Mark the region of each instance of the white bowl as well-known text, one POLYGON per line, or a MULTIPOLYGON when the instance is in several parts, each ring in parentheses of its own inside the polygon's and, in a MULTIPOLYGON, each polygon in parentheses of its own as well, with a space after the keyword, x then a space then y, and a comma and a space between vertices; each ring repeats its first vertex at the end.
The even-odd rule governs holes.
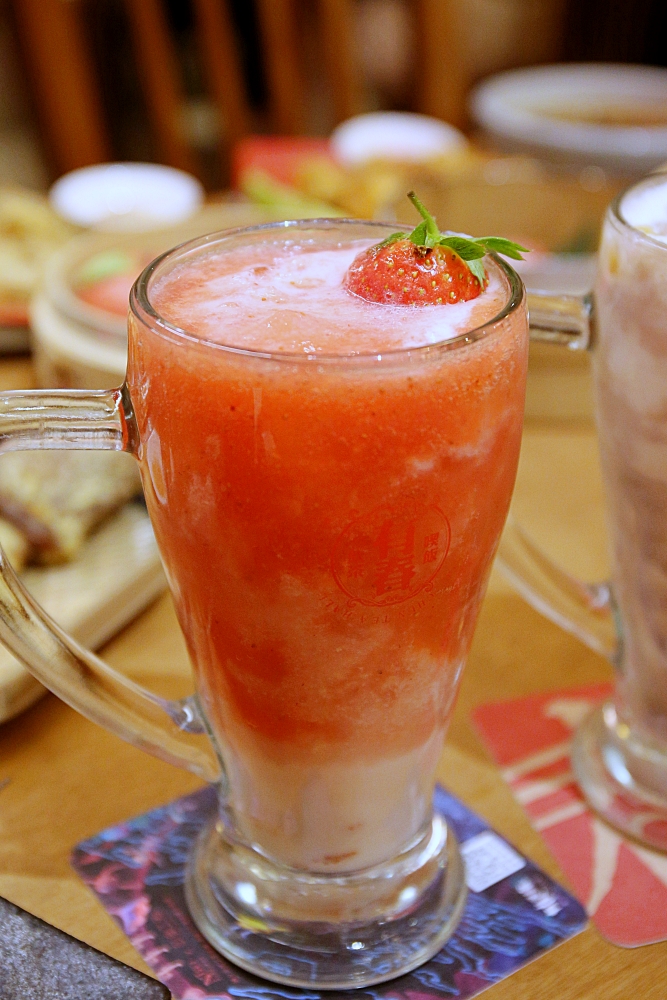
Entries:
POLYGON ((652 169, 667 158, 667 69, 653 67, 600 63, 541 66, 507 72, 488 78, 476 87, 471 96, 471 110, 475 121, 510 147, 529 148, 581 163, 585 162, 630 174, 640 174, 652 169))
POLYGON ((335 157, 346 166, 355 166, 374 159, 386 159, 410 162, 417 162, 465 148, 468 144, 465 136, 456 128, 432 117, 406 112, 376 112, 355 116, 345 121, 335 129, 331 136, 331 144, 335 157))
POLYGON ((204 194, 201 184, 189 174, 167 166, 145 163, 105 163, 73 171, 60 178, 51 188, 49 196, 52 207, 64 218, 80 226, 111 231, 144 231, 168 226, 183 221, 193 215, 202 205, 204 194))

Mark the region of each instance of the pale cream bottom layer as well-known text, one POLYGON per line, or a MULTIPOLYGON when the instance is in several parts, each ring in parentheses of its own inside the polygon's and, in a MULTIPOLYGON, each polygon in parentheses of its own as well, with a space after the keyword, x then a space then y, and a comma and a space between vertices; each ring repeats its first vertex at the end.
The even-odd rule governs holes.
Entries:
POLYGON ((225 754, 231 789, 231 804, 242 835, 278 861, 291 866, 315 872, 348 872, 385 862, 402 850, 421 828, 430 809, 434 773, 442 747, 444 735, 442 731, 432 735, 423 745, 407 753, 362 763, 306 764, 272 760, 256 750, 225 754))

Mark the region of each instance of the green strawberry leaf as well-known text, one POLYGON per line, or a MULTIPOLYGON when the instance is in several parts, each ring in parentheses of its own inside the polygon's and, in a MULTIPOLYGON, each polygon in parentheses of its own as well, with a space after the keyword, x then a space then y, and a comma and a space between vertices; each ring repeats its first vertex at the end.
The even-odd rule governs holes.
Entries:
POLYGON ((478 242, 459 236, 447 236, 440 239, 438 245, 445 246, 451 249, 466 262, 473 260, 482 258, 485 254, 485 250, 478 242))
POLYGON ((486 277, 484 266, 480 258, 465 261, 472 274, 479 280, 481 286, 483 287, 486 277))
POLYGON ((425 221, 417 225, 408 238, 413 243, 418 246, 428 246, 428 235, 425 221))
POLYGON ((501 254, 517 260, 523 260, 522 254, 530 251, 518 243, 499 237, 481 237, 474 241, 484 247, 487 251, 501 254))

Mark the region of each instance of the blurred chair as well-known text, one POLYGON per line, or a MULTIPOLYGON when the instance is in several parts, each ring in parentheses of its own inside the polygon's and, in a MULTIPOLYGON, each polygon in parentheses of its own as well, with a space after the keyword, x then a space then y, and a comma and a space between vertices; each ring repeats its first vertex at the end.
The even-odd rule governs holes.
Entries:
MULTIPOLYGON (((300 42, 295 21, 296 7, 294 0, 256 0, 259 24, 265 55, 265 67, 272 121, 276 131, 297 135, 303 129, 306 100, 302 63, 299 53, 300 42)), ((317 0, 320 35, 326 73, 332 97, 336 123, 362 111, 361 83, 355 50, 353 18, 354 0, 317 0)))
POLYGON ((444 120, 459 127, 465 123, 466 113, 466 93, 469 82, 466 78, 464 52, 458 24, 456 0, 414 0, 416 19, 416 53, 414 70, 415 88, 415 106, 422 112, 444 120))
POLYGON ((110 159, 111 150, 93 65, 75 5, 54 0, 14 0, 14 12, 22 43, 24 61, 28 70, 38 114, 51 156, 59 173, 78 166, 110 159))
MULTIPOLYGON (((13 0, 16 20, 42 126, 58 173, 111 158, 111 145, 102 105, 100 90, 81 17, 81 0, 13 0)), ((168 164, 199 174, 196 157, 188 142, 183 121, 184 94, 177 55, 162 0, 124 0, 142 90, 160 156, 168 164)), ((239 63, 238 50, 225 0, 193 0, 201 52, 210 93, 225 124, 226 142, 231 142, 251 130, 251 120, 239 63)))
MULTIPOLYGON (((37 110, 57 173, 111 158, 111 143, 93 60, 87 41, 82 6, 95 0, 12 0, 25 61, 31 77, 37 110)), ((197 157, 185 133, 183 79, 163 0, 123 0, 142 89, 160 157, 167 163, 200 174, 197 157)), ((305 129, 307 99, 297 0, 255 0, 269 105, 269 127, 276 133, 297 134, 305 129)), ((464 117, 465 82, 454 23, 454 0, 408 0, 417 27, 418 51, 414 75, 416 108, 460 125, 464 117)), ((199 52, 210 96, 224 125, 223 163, 227 158, 230 144, 254 127, 228 0, 191 0, 197 31, 199 52)), ((355 45, 354 0, 316 0, 315 7, 323 65, 336 121, 363 110, 363 89, 355 45)))

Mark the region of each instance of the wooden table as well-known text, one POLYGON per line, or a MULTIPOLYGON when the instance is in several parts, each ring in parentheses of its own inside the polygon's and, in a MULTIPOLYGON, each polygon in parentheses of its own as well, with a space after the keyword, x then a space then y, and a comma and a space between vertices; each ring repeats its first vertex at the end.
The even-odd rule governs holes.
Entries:
MULTIPOLYGON (((50 695, 20 717, 0 728, 0 894, 81 939, 136 968, 149 971, 119 929, 72 872, 67 861, 72 845, 112 824, 195 789, 197 780, 132 748, 87 721, 50 695)), ((438 777, 551 875, 568 884, 538 834, 533 830, 474 733, 469 720, 472 707, 488 701, 609 679, 612 673, 606 662, 528 608, 495 572, 483 608, 438 777)), ((560 421, 527 423, 514 507, 516 514, 539 542, 568 568, 592 579, 606 573, 605 539, 596 440, 589 421, 560 421)), ((667 943, 634 950, 619 949, 605 942, 592 927, 490 989, 494 1000, 610 1000, 633 995, 645 1000, 667 998, 667 943)), ((165 595, 105 648, 104 655, 114 666, 166 696, 180 696, 189 690, 189 666, 170 598, 165 595)), ((12 389, 30 384, 31 373, 27 360, 0 363, 0 387, 12 389)))

